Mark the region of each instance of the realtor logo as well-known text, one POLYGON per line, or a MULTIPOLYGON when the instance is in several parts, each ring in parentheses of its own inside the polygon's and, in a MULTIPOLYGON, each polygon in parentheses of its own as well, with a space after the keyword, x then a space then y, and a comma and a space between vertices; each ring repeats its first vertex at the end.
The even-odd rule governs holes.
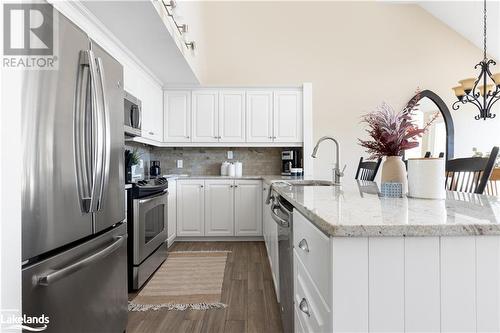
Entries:
POLYGON ((55 62, 57 58, 54 53, 55 47, 55 30, 56 24, 52 5, 45 3, 22 3, 3 3, 3 56, 3 67, 30 69, 55 69, 55 62))

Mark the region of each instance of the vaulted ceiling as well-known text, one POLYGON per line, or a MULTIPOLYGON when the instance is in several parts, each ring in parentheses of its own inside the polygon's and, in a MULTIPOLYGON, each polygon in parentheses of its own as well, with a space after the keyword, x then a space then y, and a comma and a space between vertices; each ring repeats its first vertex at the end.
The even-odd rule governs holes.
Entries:
MULTIPOLYGON (((475 45, 482 49, 483 47, 483 1, 477 0, 475 1, 416 1, 416 3, 438 19, 460 34, 475 45)), ((500 1, 496 0, 487 2, 488 32, 488 54, 498 60, 500 60, 500 1)))

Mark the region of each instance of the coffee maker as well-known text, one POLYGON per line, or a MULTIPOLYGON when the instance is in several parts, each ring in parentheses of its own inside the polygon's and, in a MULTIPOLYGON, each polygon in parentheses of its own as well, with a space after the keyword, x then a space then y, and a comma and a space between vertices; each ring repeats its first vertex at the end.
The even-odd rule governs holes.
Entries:
POLYGON ((302 161, 302 148, 288 148, 283 150, 281 155, 282 159, 282 170, 281 174, 288 176, 301 176, 303 172, 302 161))
POLYGON ((150 177, 154 178, 160 176, 161 172, 160 163, 160 161, 151 161, 150 172, 150 177))

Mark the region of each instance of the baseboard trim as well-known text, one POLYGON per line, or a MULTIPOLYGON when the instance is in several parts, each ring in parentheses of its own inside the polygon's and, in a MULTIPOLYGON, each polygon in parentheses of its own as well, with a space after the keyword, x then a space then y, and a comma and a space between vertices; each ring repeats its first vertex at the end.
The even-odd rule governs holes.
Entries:
POLYGON ((199 241, 201 242, 214 241, 212 242, 219 241, 239 242, 248 241, 264 241, 264 240, 263 236, 207 236, 191 237, 187 236, 181 237, 183 236, 178 236, 175 238, 175 242, 180 242, 184 241, 195 242, 199 241))

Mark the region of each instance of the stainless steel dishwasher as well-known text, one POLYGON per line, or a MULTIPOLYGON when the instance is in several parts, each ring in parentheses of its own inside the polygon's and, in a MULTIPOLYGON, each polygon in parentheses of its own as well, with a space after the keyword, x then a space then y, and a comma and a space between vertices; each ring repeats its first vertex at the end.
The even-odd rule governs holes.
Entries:
POLYGON ((279 261, 279 277, 280 283, 279 285, 281 316, 284 333, 294 332, 294 307, 293 294, 294 290, 293 279, 293 206, 276 192, 272 193, 271 215, 278 226, 278 239, 279 261))

